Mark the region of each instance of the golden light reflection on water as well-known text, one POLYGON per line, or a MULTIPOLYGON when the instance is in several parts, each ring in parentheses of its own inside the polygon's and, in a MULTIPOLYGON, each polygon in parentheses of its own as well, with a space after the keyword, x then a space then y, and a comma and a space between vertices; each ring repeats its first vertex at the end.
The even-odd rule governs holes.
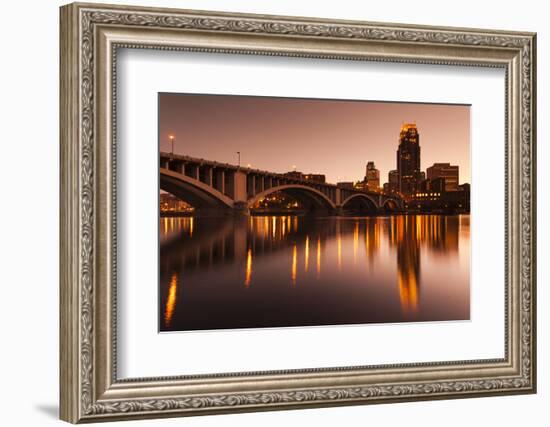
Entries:
POLYGON ((394 223, 395 234, 389 235, 396 238, 390 240, 397 248, 397 281, 402 311, 409 313, 415 313, 418 309, 420 301, 421 273, 421 246, 426 245, 434 255, 449 257, 458 252, 460 218, 434 215, 425 215, 421 216, 412 216, 396 217, 394 223))
MULTIPOLYGON (((436 271, 427 261, 433 262, 438 256, 453 259, 458 256, 460 239, 466 243, 464 251, 469 250, 469 216, 404 215, 387 217, 349 218, 328 218, 316 223, 310 219, 293 216, 252 217, 235 220, 212 222, 191 217, 173 218, 161 218, 161 239, 174 235, 187 238, 183 252, 181 246, 175 254, 174 262, 183 263, 188 269, 207 269, 216 265, 239 262, 240 267, 244 264, 244 288, 251 286, 253 258, 256 265, 254 290, 262 285, 260 265, 256 260, 279 251, 285 251, 284 271, 290 268, 290 283, 295 286, 315 279, 307 274, 301 275, 298 270, 308 273, 310 262, 315 262, 316 280, 325 280, 330 277, 336 285, 339 279, 334 279, 336 273, 350 277, 363 277, 362 282, 372 280, 375 273, 391 280, 396 304, 406 316, 422 312, 424 290, 421 266, 427 272, 436 271), (298 267, 298 251, 305 256, 298 267), (364 251, 359 248, 364 241, 364 251), (310 260, 310 256, 315 256, 315 260, 310 260)), ((172 275, 168 287, 168 296, 165 309, 165 323, 169 324, 174 313, 178 276, 172 275)))
POLYGON ((316 267, 317 279, 319 279, 321 274, 321 239, 319 235, 317 242, 317 262, 316 267))
POLYGON ((194 217, 164 217, 160 219, 159 234, 160 232, 160 240, 161 242, 179 234, 182 234, 189 237, 193 237, 195 220, 194 217))
POLYGON ((397 281, 400 300, 402 311, 406 313, 415 313, 418 307, 418 297, 420 273, 420 249, 419 245, 423 237, 430 235, 432 229, 432 225, 428 219, 424 218, 410 216, 398 217, 396 230, 397 260, 397 281))
POLYGON ((244 285, 247 289, 250 285, 252 276, 252 250, 250 247, 247 252, 245 279, 244 285))
POLYGON ((270 224, 269 217, 266 216, 264 220, 264 225, 263 223, 264 229, 264 233, 263 233, 265 238, 268 238, 269 236, 270 228, 270 224))
POLYGON ((176 304, 177 291, 178 283, 178 275, 175 271, 171 277, 168 291, 168 295, 166 303, 164 321, 166 327, 170 327, 173 315, 175 310, 176 304))
POLYGON ((404 312, 416 312, 418 307, 418 281, 414 271, 410 270, 405 273, 407 275, 403 275, 401 271, 398 273, 398 277, 399 291, 401 307, 404 312))
POLYGON ((366 218, 365 223, 365 250, 368 261, 369 259, 369 264, 372 264, 375 254, 379 251, 381 243, 380 234, 380 223, 372 218, 366 218))
POLYGON ((306 273, 308 272, 309 262, 309 236, 306 236, 305 245, 305 252, 304 256, 305 258, 304 265, 304 269, 306 273))

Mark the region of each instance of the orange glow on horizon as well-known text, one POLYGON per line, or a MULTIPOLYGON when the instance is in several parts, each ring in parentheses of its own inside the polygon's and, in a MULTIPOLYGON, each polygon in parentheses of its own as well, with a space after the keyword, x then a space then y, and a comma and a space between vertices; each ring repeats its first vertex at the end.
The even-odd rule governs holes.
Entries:
MULTIPOLYGON (((178 96, 174 94, 162 94, 159 98, 159 128, 162 135, 169 135, 180 140, 192 135, 194 140, 186 149, 185 154, 193 157, 210 159, 222 163, 236 163, 235 151, 225 149, 233 145, 242 154, 241 165, 261 170, 286 172, 294 170, 312 174, 322 164, 327 165, 327 170, 319 171, 326 175, 326 182, 338 182, 340 177, 353 175, 353 181, 363 178, 363 160, 356 154, 366 146, 370 158, 375 160, 382 179, 395 167, 396 130, 417 129, 419 137, 425 135, 421 143, 423 165, 431 165, 441 157, 440 141, 445 139, 449 159, 459 165, 463 182, 470 182, 470 107, 465 105, 424 104, 420 103, 353 101, 242 96, 225 96, 222 103, 219 96, 202 94, 189 94, 178 96), (257 144, 255 136, 261 132, 266 146, 278 146, 281 153, 292 153, 291 157, 274 155, 266 156, 261 144, 257 144), (334 151, 327 149, 336 145, 331 132, 338 128, 338 139, 346 142, 346 150, 338 153, 340 162, 333 162, 334 151), (200 119, 206 110, 219 120, 214 128, 209 121, 200 119), (248 117, 252 117, 247 126, 243 126, 239 117, 248 117), (372 120, 372 126, 364 127, 365 116, 372 120), (310 151, 316 147, 327 147, 318 151, 314 157, 310 151), (313 111, 317 119, 313 122, 306 119, 313 111), (285 139, 280 138, 279 129, 285 129, 285 139), (346 126, 341 126, 342 117, 346 117, 346 126), (305 134, 312 144, 303 142, 305 134), (218 144, 221 139, 226 144, 218 144)), ((160 142, 162 152, 170 149, 171 140, 165 136, 160 142)))

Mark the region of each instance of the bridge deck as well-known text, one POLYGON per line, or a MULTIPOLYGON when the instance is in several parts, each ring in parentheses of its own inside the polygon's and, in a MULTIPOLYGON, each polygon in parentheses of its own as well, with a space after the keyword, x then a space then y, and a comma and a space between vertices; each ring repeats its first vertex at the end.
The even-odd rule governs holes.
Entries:
POLYGON ((264 170, 245 167, 199 158, 178 154, 173 154, 165 152, 160 152, 160 161, 172 161, 179 162, 201 166, 206 166, 215 169, 219 169, 233 171, 239 171, 249 175, 261 176, 275 178, 296 184, 317 187, 315 188, 338 189, 350 194, 365 194, 375 198, 381 196, 399 201, 399 197, 379 192, 368 191, 352 188, 348 188, 340 187, 335 184, 319 182, 305 179, 301 179, 284 173, 278 173, 264 170))

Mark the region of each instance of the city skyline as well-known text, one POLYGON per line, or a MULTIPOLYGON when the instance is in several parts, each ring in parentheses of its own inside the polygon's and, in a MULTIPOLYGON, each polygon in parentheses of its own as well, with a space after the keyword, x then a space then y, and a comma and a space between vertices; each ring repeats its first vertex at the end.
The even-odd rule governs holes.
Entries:
POLYGON ((301 172, 326 174, 327 182, 356 181, 363 180, 367 162, 373 162, 380 173, 380 186, 388 181, 388 172, 397 168, 395 160, 401 126, 406 122, 415 123, 421 136, 422 157, 420 167, 422 171, 436 163, 451 163, 460 167, 460 184, 470 182, 469 136, 470 110, 468 105, 426 104, 365 101, 353 101, 237 96, 174 94, 159 94, 159 125, 160 151, 171 152, 170 134, 175 136, 174 152, 237 165, 240 151, 240 166, 283 173, 296 169, 301 172), (335 155, 335 144, 339 151, 335 155))

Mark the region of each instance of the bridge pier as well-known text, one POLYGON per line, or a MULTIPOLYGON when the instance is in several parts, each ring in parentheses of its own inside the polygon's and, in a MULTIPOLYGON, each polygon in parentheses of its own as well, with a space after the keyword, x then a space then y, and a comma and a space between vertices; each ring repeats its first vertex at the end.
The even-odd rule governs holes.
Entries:
POLYGON ((335 190, 334 201, 336 205, 337 206, 341 206, 342 200, 342 191, 340 188, 336 188, 335 190))
POLYGON ((233 198, 235 202, 235 205, 242 203, 246 204, 248 196, 247 191, 247 175, 239 169, 238 171, 234 172, 233 177, 233 198))

